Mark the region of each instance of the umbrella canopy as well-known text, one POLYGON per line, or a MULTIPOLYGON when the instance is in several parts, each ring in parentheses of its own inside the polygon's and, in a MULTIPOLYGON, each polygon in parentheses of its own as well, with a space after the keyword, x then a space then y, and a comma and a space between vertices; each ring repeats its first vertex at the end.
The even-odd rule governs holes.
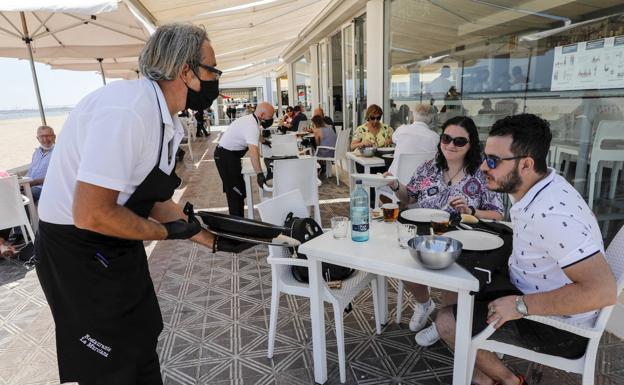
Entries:
POLYGON ((77 59, 69 58, 55 59, 45 60, 45 63, 49 65, 52 69, 61 69, 75 71, 93 71, 101 74, 104 84, 106 84, 105 78, 113 78, 134 79, 138 79, 138 57, 122 57, 118 58, 77 59))
POLYGON ((44 61, 56 58, 90 58, 137 57, 149 35, 148 27, 136 17, 126 4, 117 0, 68 0, 61 2, 55 2, 51 0, 8 0, 0 2, 0 57, 29 59, 37 96, 42 122, 46 123, 33 61, 44 61))

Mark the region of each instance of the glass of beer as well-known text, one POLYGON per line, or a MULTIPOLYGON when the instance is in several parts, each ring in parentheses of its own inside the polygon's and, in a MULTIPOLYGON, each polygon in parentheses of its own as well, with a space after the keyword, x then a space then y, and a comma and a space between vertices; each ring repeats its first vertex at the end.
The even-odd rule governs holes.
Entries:
POLYGON ((439 235, 445 233, 448 229, 450 217, 450 213, 444 212, 445 213, 439 212, 441 213, 436 213, 431 215, 431 225, 434 233, 439 235))
POLYGON ((397 204, 393 203, 387 203, 382 205, 382 210, 383 214, 384 222, 390 222, 388 223, 394 222, 397 220, 399 212, 399 208, 397 204))

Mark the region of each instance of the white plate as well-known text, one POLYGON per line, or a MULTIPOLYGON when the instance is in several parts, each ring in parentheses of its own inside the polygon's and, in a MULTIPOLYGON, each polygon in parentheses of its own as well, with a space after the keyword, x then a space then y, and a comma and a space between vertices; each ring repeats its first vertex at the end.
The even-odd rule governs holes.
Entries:
POLYGON ((394 152, 395 150, 395 148, 393 147, 380 147, 382 148, 377 148, 377 151, 380 152, 394 152))
POLYGON ((414 208, 416 209, 411 209, 401 212, 401 217, 408 220, 416 222, 431 222, 431 215, 443 213, 445 214, 448 212, 441 210, 436 209, 420 208, 414 208))
POLYGON ((479 231, 470 231, 458 230, 445 233, 442 235, 459 241, 463 244, 462 248, 466 250, 480 251, 491 250, 501 247, 504 243, 503 239, 496 235, 479 231))
POLYGON ((393 159, 394 158, 394 154, 383 154, 382 157, 383 158, 393 159))
POLYGON ((364 174, 354 173, 350 175, 356 180, 362 180, 363 184, 367 186, 374 187, 379 187, 387 185, 392 182, 396 181, 398 177, 389 175, 385 177, 381 174, 364 174))

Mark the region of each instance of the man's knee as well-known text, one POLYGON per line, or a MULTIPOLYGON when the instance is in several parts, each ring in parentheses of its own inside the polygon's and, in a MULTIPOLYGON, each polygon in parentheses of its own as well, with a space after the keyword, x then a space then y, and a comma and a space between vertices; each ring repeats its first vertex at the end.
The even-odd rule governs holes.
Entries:
POLYGON ((455 324, 456 322, 453 314, 452 307, 448 306, 439 310, 435 321, 437 330, 439 335, 447 342, 454 339, 455 333, 455 324))

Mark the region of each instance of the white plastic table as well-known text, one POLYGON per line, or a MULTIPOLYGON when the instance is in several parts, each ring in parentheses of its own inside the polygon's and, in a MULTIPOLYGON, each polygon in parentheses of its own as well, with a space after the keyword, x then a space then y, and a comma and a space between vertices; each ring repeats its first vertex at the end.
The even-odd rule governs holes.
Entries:
POLYGON ((23 188, 25 196, 29 199, 28 209, 30 216, 31 225, 34 233, 36 233, 38 228, 38 220, 39 222, 38 214, 32 194, 30 183, 33 179, 29 177, 19 177, 18 180, 19 186, 23 188))
POLYGON ((386 287, 385 276, 392 277, 406 281, 414 282, 458 293, 457 326, 456 330, 453 385, 464 385, 469 382, 469 349, 471 341, 472 312, 474 299, 470 292, 476 292, 479 288, 478 280, 462 267, 455 264, 444 270, 431 270, 422 266, 411 257, 408 250, 398 247, 395 223, 372 222, 369 241, 360 243, 352 241, 349 234, 345 239, 334 239, 332 233, 328 232, 301 245, 299 251, 306 254, 310 262, 309 271, 311 293, 310 306, 312 329, 314 374, 315 382, 322 384, 327 381, 327 369, 324 310, 322 292, 321 262, 327 262, 377 274, 382 322, 384 324, 387 318, 386 287))
POLYGON ((347 152, 346 155, 348 162, 348 173, 350 176, 349 180, 350 192, 353 186, 351 174, 355 172, 355 163, 362 165, 364 168, 364 173, 369 174, 372 167, 376 167, 385 166, 385 162, 382 158, 378 157, 365 157, 359 156, 354 152, 347 152))
MULTIPOLYGON (((252 165, 250 157, 245 157, 241 159, 242 165, 242 173, 245 183, 247 206, 247 213, 246 217, 250 219, 254 219, 254 201, 252 189, 252 182, 251 177, 257 175, 252 165)), ((264 163, 261 158, 260 163, 263 171, 267 171, 264 163)))

